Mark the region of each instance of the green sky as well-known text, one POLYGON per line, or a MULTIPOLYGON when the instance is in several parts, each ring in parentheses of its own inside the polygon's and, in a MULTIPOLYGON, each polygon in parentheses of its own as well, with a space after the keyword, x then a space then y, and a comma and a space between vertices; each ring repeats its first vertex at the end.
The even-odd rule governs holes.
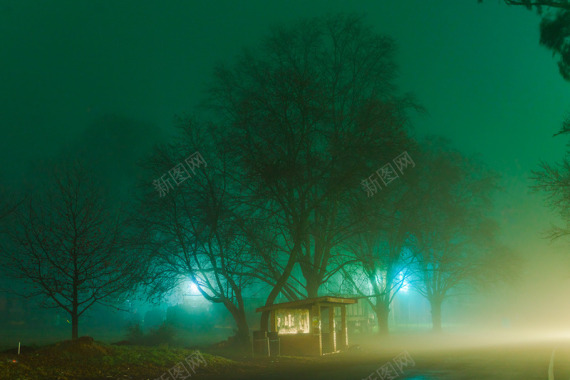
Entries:
MULTIPOLYGON (((528 194, 528 175, 542 159, 552 163, 562 158, 567 140, 553 137, 570 105, 570 83, 564 82, 549 51, 538 45, 538 16, 522 8, 508 7, 502 1, 489 0, 479 5, 476 0, 273 1, 263 0, 226 1, 182 0, 61 1, 0 0, 0 116, 2 132, 0 140, 0 171, 6 181, 18 181, 28 165, 59 153, 65 147, 90 143, 84 137, 87 129, 99 116, 113 114, 156 125, 166 133, 171 133, 173 115, 193 112, 215 63, 228 62, 244 46, 255 46, 273 25, 307 17, 339 12, 358 12, 378 31, 394 37, 398 44, 399 82, 402 91, 414 93, 418 101, 427 108, 428 114, 414 118, 415 135, 438 134, 448 137, 456 147, 468 154, 475 154, 504 176, 505 190, 498 198, 498 213, 503 220, 505 241, 531 259, 550 257, 567 249, 567 244, 550 245, 538 235, 556 219, 537 196, 528 194)), ((555 278, 562 279, 570 275, 570 265, 560 265, 562 256, 554 256, 558 261, 545 261, 540 273, 556 273, 555 278)), ((156 132, 140 130, 152 140, 156 132)))

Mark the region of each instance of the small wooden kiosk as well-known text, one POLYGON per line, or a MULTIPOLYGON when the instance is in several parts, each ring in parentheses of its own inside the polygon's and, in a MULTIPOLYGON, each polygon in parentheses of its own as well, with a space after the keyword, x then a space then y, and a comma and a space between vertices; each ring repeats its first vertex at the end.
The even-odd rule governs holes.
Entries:
POLYGON ((285 355, 299 355, 318 356, 339 351, 348 347, 347 321, 346 314, 346 305, 358 303, 356 299, 327 296, 283 303, 257 308, 257 312, 270 311, 270 330, 277 333, 280 341, 280 354, 285 355), (335 323, 340 317, 340 323, 335 323))

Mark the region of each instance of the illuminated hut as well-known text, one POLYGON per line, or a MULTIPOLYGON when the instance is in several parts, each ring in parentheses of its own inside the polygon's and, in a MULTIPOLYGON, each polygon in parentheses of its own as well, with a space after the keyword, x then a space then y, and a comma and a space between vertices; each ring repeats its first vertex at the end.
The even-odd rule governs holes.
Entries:
POLYGON ((321 297, 277 304, 256 309, 257 312, 269 311, 270 315, 270 331, 277 334, 280 344, 280 354, 285 355, 303 355, 318 356, 339 351, 347 348, 348 344, 346 305, 357 303, 357 299, 325 296, 321 297))

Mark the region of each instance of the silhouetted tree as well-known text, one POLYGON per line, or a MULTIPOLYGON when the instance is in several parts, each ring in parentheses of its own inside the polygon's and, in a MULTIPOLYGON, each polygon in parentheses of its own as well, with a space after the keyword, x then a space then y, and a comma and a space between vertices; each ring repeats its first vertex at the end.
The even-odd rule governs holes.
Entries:
MULTIPOLYGON (((286 287, 294 267, 300 265, 307 297, 317 296, 320 286, 343 265, 341 260, 335 260, 337 240, 335 233, 344 229, 342 215, 344 202, 354 196, 366 196, 360 187, 361 179, 367 177, 382 163, 391 159, 403 150, 409 141, 406 131, 406 110, 413 105, 409 98, 396 96, 394 81, 396 74, 394 59, 395 44, 391 38, 377 35, 357 17, 343 15, 301 21, 290 27, 276 28, 255 53, 245 52, 234 66, 218 68, 209 103, 228 132, 227 145, 232 146, 248 192, 274 214, 289 248, 277 279, 266 301, 269 306, 286 287)), ((261 315, 261 328, 266 330, 268 313, 261 315)))
MULTIPOLYGON (((570 0, 505 0, 506 4, 524 6, 529 9, 535 9, 538 13, 543 15, 540 26, 540 43, 548 48, 561 57, 558 63, 560 73, 566 81, 570 81, 570 0), (552 10, 546 14, 545 10, 552 10)), ((555 210, 559 212, 565 222, 570 222, 570 194, 568 190, 570 182, 570 151, 567 151, 565 156, 560 163, 552 164, 544 162, 540 163, 539 169, 533 171, 531 180, 535 181, 532 190, 543 192, 546 196, 548 204, 555 210)), ((555 239, 570 234, 569 226, 556 226, 551 229, 550 238, 555 239)), ((559 132, 554 135, 567 135, 570 131, 570 117, 566 117, 559 132)))
MULTIPOLYGON (((561 58, 558 63, 560 73, 565 80, 570 81, 570 45, 567 38, 570 37, 570 0, 504 0, 507 5, 523 6, 529 9, 533 9, 543 16, 540 25, 540 44, 546 47, 561 58)), ((480 3, 484 0, 478 0, 480 3)))
POLYGON ((386 335, 389 331, 388 323, 391 305, 395 297, 407 280, 411 261, 407 248, 410 231, 414 215, 412 211, 416 205, 416 186, 412 172, 384 189, 372 199, 351 201, 351 212, 349 217, 354 220, 351 236, 343 242, 343 246, 359 264, 343 269, 344 279, 351 283, 353 287, 371 306, 377 316, 378 330, 381 335, 386 335))
MULTIPOLYGON (((570 2, 567 0, 504 0, 506 4, 511 5, 518 5, 527 7, 529 9, 536 8, 539 12, 545 7, 549 7, 570 10, 570 2)), ((479 0, 480 3, 483 0, 479 0)))
MULTIPOLYGON (((558 213, 566 225, 563 226, 559 225, 551 228, 549 236, 552 240, 570 235, 570 151, 567 150, 566 154, 560 163, 552 164, 541 162, 539 169, 533 171, 531 179, 535 183, 530 187, 535 191, 545 194, 547 204, 558 213)), ((567 128, 568 122, 566 120, 563 130, 567 128)))
POLYGON ((443 301, 455 290, 462 286, 471 285, 478 280, 486 281, 491 280, 489 275, 500 276, 500 272, 508 265, 515 266, 511 257, 496 249, 497 244, 495 236, 498 226, 489 216, 491 209, 491 195, 497 187, 497 176, 480 164, 451 149, 443 141, 431 139, 424 145, 423 154, 418 158, 423 164, 418 170, 421 179, 417 184, 418 201, 411 227, 410 246, 414 256, 415 280, 411 282, 415 289, 428 300, 431 306, 433 328, 436 332, 441 330, 441 309, 443 301))
POLYGON ((42 306, 63 309, 70 315, 73 340, 78 337, 79 318, 92 306, 97 303, 116 307, 122 296, 131 291, 141 279, 144 267, 139 257, 139 250, 142 237, 125 226, 123 214, 107 206, 104 195, 95 182, 80 165, 61 165, 53 169, 51 181, 27 196, 26 202, 17 211, 14 223, 8 231, 9 241, 5 249, 0 252, 0 257, 6 276, 20 281, 27 286, 19 294, 28 297, 38 296, 42 298, 42 306))
POLYGON ((188 281, 193 283, 204 298, 211 302, 223 304, 236 323, 238 343, 246 345, 249 340, 249 328, 246 318, 243 292, 256 279, 252 274, 251 245, 242 229, 243 205, 236 200, 240 193, 233 178, 233 166, 224 153, 224 146, 213 143, 216 138, 212 128, 208 130, 194 121, 182 123, 181 134, 175 143, 159 148, 146 164, 158 179, 178 166, 181 177, 174 178, 167 175, 164 183, 171 186, 162 194, 149 187, 140 207, 140 223, 151 228, 155 248, 151 258, 152 274, 148 279, 150 295, 160 297, 188 281), (196 167, 189 166, 186 159, 197 151, 202 161, 196 161, 196 167))

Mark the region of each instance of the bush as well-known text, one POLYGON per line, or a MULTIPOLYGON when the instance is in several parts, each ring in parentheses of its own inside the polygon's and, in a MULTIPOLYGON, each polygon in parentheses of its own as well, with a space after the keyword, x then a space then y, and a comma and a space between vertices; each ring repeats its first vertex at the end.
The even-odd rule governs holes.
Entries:
POLYGON ((151 329, 147 336, 148 345, 153 345, 172 344, 174 339, 175 333, 174 327, 166 322, 162 324, 156 329, 151 329))
POLYGON ((158 328, 151 329, 146 335, 141 328, 139 323, 132 323, 127 326, 127 330, 126 339, 129 344, 134 345, 151 346, 168 345, 173 343, 175 334, 175 330, 170 324, 166 323, 161 324, 158 328))
POLYGON ((141 328, 140 323, 136 323, 132 322, 134 323, 129 323, 127 326, 127 330, 126 339, 129 343, 137 345, 141 345, 144 338, 144 334, 141 328))

